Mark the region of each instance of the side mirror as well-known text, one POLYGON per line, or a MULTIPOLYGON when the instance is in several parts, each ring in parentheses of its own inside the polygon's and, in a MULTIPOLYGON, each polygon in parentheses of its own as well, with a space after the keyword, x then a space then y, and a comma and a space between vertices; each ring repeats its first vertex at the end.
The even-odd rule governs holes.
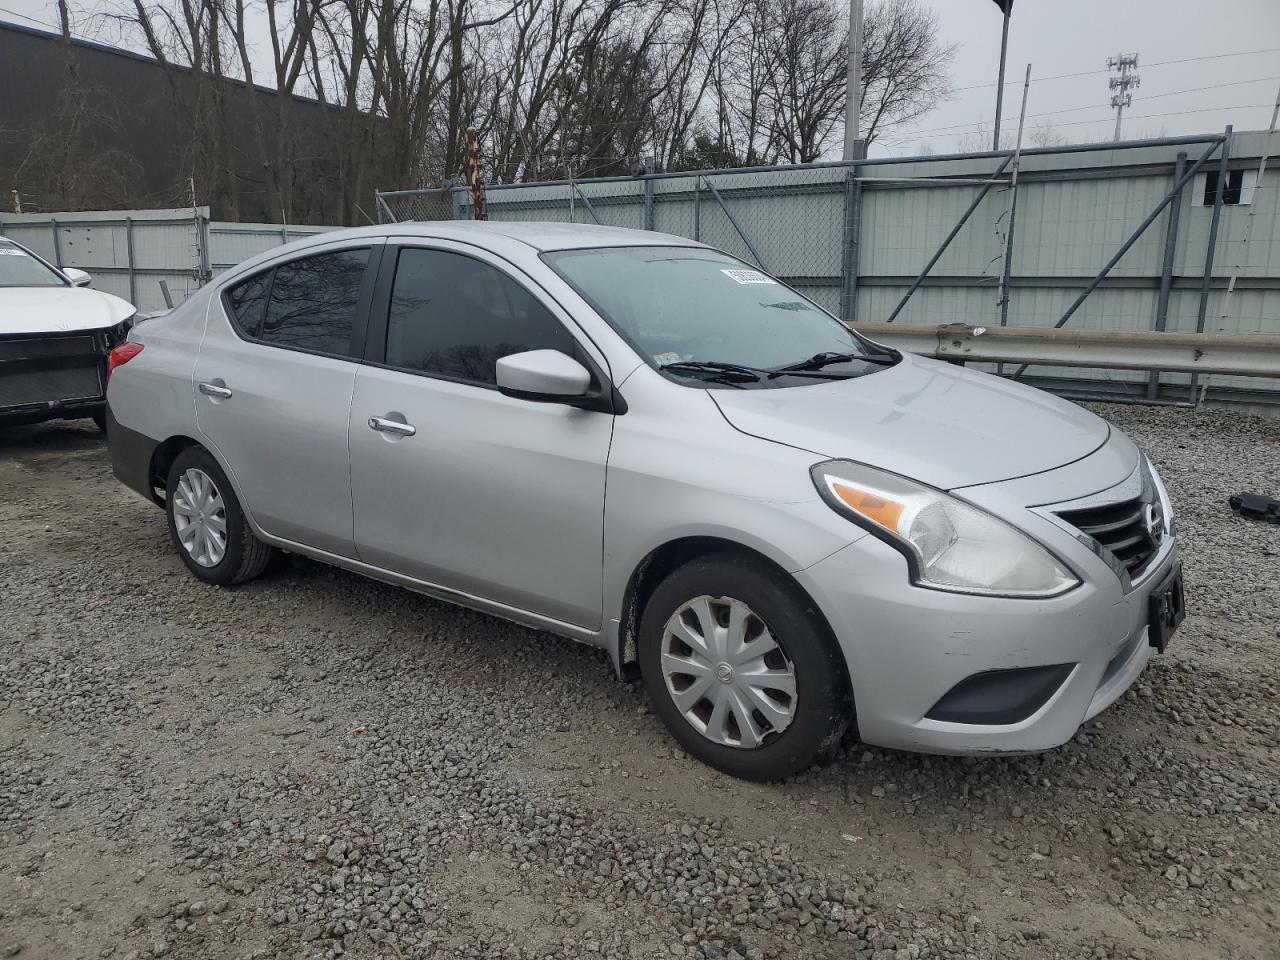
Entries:
POLYGON ((91 286, 92 278, 90 274, 77 268, 72 267, 62 268, 62 273, 71 283, 74 287, 87 287, 91 286))
POLYGON ((557 350, 541 349, 514 354, 498 359, 496 365, 496 380, 499 391, 506 395, 532 401, 551 402, 563 402, 580 400, 588 396, 591 384, 591 374, 582 364, 557 350))

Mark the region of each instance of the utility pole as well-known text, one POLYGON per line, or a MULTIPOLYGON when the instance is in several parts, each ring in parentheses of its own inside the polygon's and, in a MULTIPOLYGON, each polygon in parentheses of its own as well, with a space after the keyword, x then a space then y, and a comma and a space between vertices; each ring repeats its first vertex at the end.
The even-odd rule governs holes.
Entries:
POLYGON ((863 5, 863 0, 850 0, 845 130, 843 153, 843 160, 850 161, 855 159, 860 132, 859 126, 862 101, 863 5))
POLYGON ((1139 54, 1120 54, 1107 60, 1107 69, 1120 74, 1109 78, 1109 87, 1113 92, 1110 105, 1117 111, 1115 131, 1113 139, 1119 142, 1121 135, 1121 126, 1123 110, 1132 104, 1132 97, 1128 90, 1140 86, 1140 77, 1131 71, 1137 68, 1139 54))

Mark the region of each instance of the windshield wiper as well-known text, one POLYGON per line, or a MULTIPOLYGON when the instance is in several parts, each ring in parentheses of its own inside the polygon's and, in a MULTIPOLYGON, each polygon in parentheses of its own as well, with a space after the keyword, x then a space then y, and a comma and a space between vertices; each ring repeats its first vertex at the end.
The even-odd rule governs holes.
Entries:
POLYGON ((838 363, 858 361, 884 366, 891 366, 899 362, 900 356, 892 354, 881 355, 824 351, 798 362, 774 369, 767 374, 771 379, 780 376, 793 375, 797 373, 819 371, 824 367, 838 363))
POLYGON ((758 381, 768 375, 768 371, 761 370, 736 364, 714 361, 675 361, 661 365, 659 369, 664 371, 683 372, 708 372, 724 375, 736 376, 752 381, 758 381))

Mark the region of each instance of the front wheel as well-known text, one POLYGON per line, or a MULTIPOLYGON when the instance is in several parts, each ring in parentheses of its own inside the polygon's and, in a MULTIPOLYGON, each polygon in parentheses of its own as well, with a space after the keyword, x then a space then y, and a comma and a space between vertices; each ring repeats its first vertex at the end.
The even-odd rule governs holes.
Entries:
POLYGON ((672 572, 655 590, 646 605, 640 623, 639 658, 644 681, 655 711, 687 752, 719 770, 744 779, 760 781, 780 779, 802 771, 837 746, 852 714, 846 673, 827 626, 804 594, 782 574, 749 557, 719 555, 698 559, 672 572))
POLYGON ((192 446, 181 451, 170 466, 166 486, 166 510, 171 541, 187 568, 202 582, 224 586, 252 579, 264 571, 273 551, 254 534, 225 474, 211 455, 203 448, 192 446))

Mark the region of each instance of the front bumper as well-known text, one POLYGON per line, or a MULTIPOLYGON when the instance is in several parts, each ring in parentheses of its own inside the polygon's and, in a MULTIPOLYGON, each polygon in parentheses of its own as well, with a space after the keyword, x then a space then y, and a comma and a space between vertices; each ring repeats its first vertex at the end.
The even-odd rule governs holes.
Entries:
MULTIPOLYGON (((1111 705, 1141 673, 1153 652, 1147 641, 1150 595, 1179 562, 1175 538, 1169 535, 1136 582, 1124 581, 1103 561, 1062 529, 1045 520, 1034 533, 1074 566, 1084 582, 1070 592, 1051 599, 1013 599, 948 593, 911 586, 905 561, 896 550, 873 537, 865 537, 795 576, 826 615, 845 656, 852 684, 861 739, 885 747, 944 754, 1041 751, 1066 743, 1083 722, 1111 705), (935 709, 957 686, 980 675, 1019 677, 1020 673, 992 673, 1042 667, 1025 675, 1052 684, 1037 694, 1033 711, 1012 722, 963 722, 936 718, 957 713, 935 709)), ((988 508, 996 507, 999 491, 986 498, 988 508)), ((1027 529, 1037 523, 1028 510, 1027 529)))
POLYGON ((105 400, 105 359, 111 348, 124 339, 128 326, 123 323, 107 329, 48 334, 11 334, 0 337, 0 425, 33 423, 56 419, 73 419, 103 415, 105 400))

